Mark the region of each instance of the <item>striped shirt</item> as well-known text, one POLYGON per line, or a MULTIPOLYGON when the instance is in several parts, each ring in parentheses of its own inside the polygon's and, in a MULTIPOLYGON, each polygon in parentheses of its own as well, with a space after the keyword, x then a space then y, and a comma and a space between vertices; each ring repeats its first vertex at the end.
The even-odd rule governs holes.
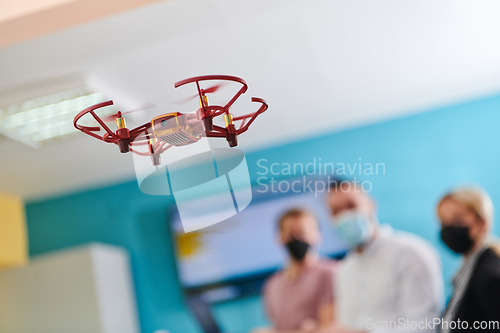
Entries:
MULTIPOLYGON (((456 274, 453 279, 454 292, 447 306, 443 316, 443 321, 450 322, 456 319, 456 312, 460 305, 462 299, 469 284, 469 282, 475 268, 477 261, 480 256, 486 249, 488 245, 483 245, 477 249, 467 258, 463 262, 460 268, 456 274)), ((442 330, 443 333, 448 333, 452 330, 448 329, 450 325, 445 325, 448 327, 442 330)))

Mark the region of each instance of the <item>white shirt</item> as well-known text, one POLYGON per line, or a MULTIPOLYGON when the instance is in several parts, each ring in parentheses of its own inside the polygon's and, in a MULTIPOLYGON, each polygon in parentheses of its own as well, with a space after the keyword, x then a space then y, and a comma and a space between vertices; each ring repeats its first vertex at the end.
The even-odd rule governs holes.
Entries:
POLYGON ((440 318, 443 301, 443 285, 441 267, 437 254, 431 244, 412 234, 401 232, 394 232, 389 226, 382 226, 373 240, 360 254, 352 250, 340 265, 335 286, 336 294, 336 318, 340 324, 355 329, 373 332, 435 332, 435 327, 428 324, 435 318, 440 318))

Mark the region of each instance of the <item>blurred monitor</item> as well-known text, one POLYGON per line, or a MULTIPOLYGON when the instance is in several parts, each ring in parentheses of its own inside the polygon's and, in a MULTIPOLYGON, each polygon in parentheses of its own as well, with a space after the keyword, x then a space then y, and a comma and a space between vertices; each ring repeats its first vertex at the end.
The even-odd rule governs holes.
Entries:
POLYGON ((209 227, 185 234, 178 214, 173 213, 171 217, 171 228, 177 260, 177 268, 180 284, 188 294, 201 294, 205 302, 214 302, 259 293, 264 279, 284 265, 287 259, 286 250, 279 244, 277 221, 283 212, 293 208, 306 208, 318 217, 323 238, 323 242, 319 250, 321 255, 332 258, 341 257, 347 252, 347 246, 337 235, 329 222, 330 218, 326 205, 326 196, 312 193, 296 194, 285 194, 276 193, 261 195, 254 190, 254 196, 251 204, 241 212, 231 218, 209 227))

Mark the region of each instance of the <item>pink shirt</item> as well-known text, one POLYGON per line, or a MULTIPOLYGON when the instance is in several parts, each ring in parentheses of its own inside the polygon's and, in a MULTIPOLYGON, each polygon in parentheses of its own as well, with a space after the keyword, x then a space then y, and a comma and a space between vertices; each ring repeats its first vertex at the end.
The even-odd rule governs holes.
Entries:
POLYGON ((336 269, 336 261, 321 261, 316 264, 306 269, 293 279, 289 277, 282 271, 275 273, 266 283, 264 289, 264 299, 267 313, 273 324, 276 330, 299 330, 304 320, 309 319, 316 321, 319 309, 324 305, 332 303, 334 298, 333 291, 333 281, 336 269))

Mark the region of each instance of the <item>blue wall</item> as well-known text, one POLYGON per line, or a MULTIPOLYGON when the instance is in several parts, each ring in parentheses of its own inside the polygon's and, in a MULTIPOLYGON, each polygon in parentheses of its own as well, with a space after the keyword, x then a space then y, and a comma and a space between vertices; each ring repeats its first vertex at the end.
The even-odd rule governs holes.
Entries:
MULTIPOLYGON (((256 181, 262 169, 256 164, 259 159, 267 159, 268 163, 311 163, 314 159, 332 163, 381 163, 385 163, 385 175, 360 176, 373 184, 373 194, 378 201, 380 222, 390 223, 394 227, 419 234, 434 243, 442 255, 445 279, 449 281, 459 259, 445 250, 438 240, 438 226, 435 214, 435 205, 440 195, 457 184, 476 183, 484 187, 491 195, 496 207, 500 207, 500 179, 496 174, 500 167, 500 97, 493 97, 365 127, 332 134, 248 154, 247 159, 252 179, 256 181)), ((44 201, 28 203, 26 207, 29 237, 30 256, 94 241, 98 241, 123 246, 130 251, 143 333, 150 333, 157 329, 168 329, 173 333, 197 332, 197 328, 184 309, 175 274, 175 268, 166 220, 166 209, 173 203, 171 197, 158 197, 143 195, 133 182, 44 201)), ((259 297, 219 305, 213 310, 225 328, 232 331, 242 331, 265 322, 259 297)), ((500 234, 500 225, 496 225, 495 233, 500 234)), ((451 290, 448 283, 447 294, 451 290)))

